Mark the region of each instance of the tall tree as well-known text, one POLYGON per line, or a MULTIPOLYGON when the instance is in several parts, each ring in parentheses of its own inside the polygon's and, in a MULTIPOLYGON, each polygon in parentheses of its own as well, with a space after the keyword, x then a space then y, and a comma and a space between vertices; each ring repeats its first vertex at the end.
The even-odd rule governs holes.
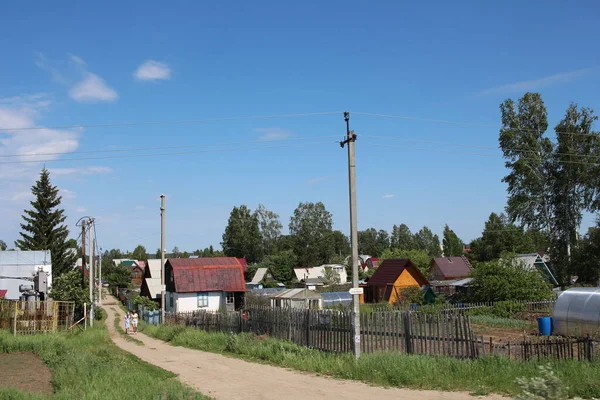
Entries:
POLYGON ((387 231, 385 230, 380 230, 377 232, 376 241, 376 251, 373 255, 373 256, 378 257, 386 250, 390 248, 390 237, 387 231))
POLYGON ((242 206, 233 208, 229 216, 228 224, 222 237, 224 241, 221 243, 225 255, 233 257, 246 258, 249 263, 258 262, 262 257, 262 238, 257 215, 251 212, 247 206, 243 205, 242 206))
POLYGON ((172 254, 174 258, 180 258, 182 253, 181 252, 178 247, 179 246, 175 246, 172 251, 172 254))
POLYGON ((574 265, 575 267, 573 271, 578 277, 578 283, 591 284, 598 287, 600 276, 600 246, 600 221, 597 221, 595 226, 589 228, 587 233, 581 240, 575 250, 573 256, 574 265))
POLYGON ((463 255, 464 251, 464 244, 456 234, 453 230, 452 231, 446 223, 444 228, 443 235, 443 252, 444 256, 459 256, 463 255))
POLYGON ((288 284, 295 280, 294 267, 297 263, 297 258, 293 251, 289 250, 280 252, 267 256, 259 263, 254 265, 260 268, 268 268, 276 281, 288 284))
POLYGON ((0 251, 6 251, 7 247, 7 245, 4 241, 0 240, 0 251))
POLYGON ((279 215, 276 213, 267 209, 264 205, 260 204, 255 212, 258 219, 260 231, 262 239, 262 243, 264 254, 268 255, 272 254, 275 250, 277 240, 281 235, 282 224, 279 219, 279 215))
POLYGON ((345 256, 350 254, 351 250, 350 241, 348 237, 339 230, 332 231, 332 237, 334 250, 334 254, 340 258, 344 258, 345 256))
POLYGON ((374 256, 376 256, 377 248, 377 230, 373 228, 369 228, 365 230, 358 231, 358 250, 359 254, 364 254, 374 256))
POLYGON ((293 238, 294 251, 298 259, 299 265, 305 267, 314 266, 328 262, 333 255, 332 214, 327 211, 324 204, 320 202, 316 203, 307 202, 299 204, 290 220, 289 228, 290 234, 293 238))
POLYGON ((24 211, 23 218, 26 224, 21 224, 22 231, 19 235, 23 238, 14 242, 20 250, 50 250, 52 262, 53 277, 57 278, 62 274, 73 269, 77 254, 68 248, 68 238, 69 232, 64 222, 66 218, 63 209, 59 208, 62 199, 56 186, 51 185, 49 171, 44 168, 40 174, 40 178, 32 188, 32 192, 35 198, 31 203, 32 209, 24 211))
POLYGON ((416 249, 424 250, 431 257, 439 257, 441 254, 441 244, 438 236, 431 231, 428 227, 425 226, 415 234, 414 237, 415 245, 416 249))
POLYGON ((146 249, 143 245, 138 245, 134 250, 132 254, 132 258, 139 261, 147 261, 148 257, 146 249))
POLYGON ((505 253, 530 253, 536 251, 535 245, 530 235, 527 234, 524 229, 511 223, 506 215, 502 214, 491 213, 486 223, 481 237, 471 242, 471 246, 472 256, 478 261, 482 262, 494 260, 499 258, 505 253))
POLYGON ((390 244, 391 248, 400 249, 406 249, 406 250, 415 248, 414 237, 409 228, 406 224, 402 224, 398 226, 394 225, 392 231, 390 239, 390 244))

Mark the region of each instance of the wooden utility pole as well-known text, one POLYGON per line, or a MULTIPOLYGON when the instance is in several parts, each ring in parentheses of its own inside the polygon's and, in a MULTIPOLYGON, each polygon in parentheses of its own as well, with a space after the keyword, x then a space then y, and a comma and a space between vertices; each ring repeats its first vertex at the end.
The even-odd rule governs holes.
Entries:
POLYGON ((360 341, 361 337, 360 320, 360 296, 359 285, 358 262, 357 214, 356 203, 355 143, 357 136, 354 132, 350 130, 349 121, 349 112, 344 112, 344 119, 346 123, 346 139, 340 143, 342 149, 347 143, 348 149, 348 165, 349 187, 350 228, 351 244, 352 280, 353 310, 353 317, 354 339, 353 343, 354 355, 357 360, 360 356, 360 341))
POLYGON ((166 211, 165 202, 165 196, 163 193, 161 196, 161 247, 160 251, 161 253, 161 323, 164 324, 165 318, 165 293, 166 289, 165 276, 165 250, 166 246, 165 241, 165 215, 166 211))
POLYGON ((82 225, 82 232, 81 236, 82 240, 82 288, 85 289, 85 281, 86 259, 86 221, 82 219, 81 227, 82 225))

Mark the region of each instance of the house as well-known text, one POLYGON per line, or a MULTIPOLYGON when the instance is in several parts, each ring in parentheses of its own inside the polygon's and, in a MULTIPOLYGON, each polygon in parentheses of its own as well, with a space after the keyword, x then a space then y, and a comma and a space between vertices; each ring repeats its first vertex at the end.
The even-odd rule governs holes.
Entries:
POLYGON ((391 304, 395 303, 400 299, 402 290, 413 287, 422 288, 429 285, 428 281, 422 273, 414 265, 410 259, 388 259, 383 261, 379 267, 369 279, 364 287, 363 302, 370 303, 386 302, 391 304))
POLYGON ((273 308, 281 308, 304 309, 308 308, 313 309, 322 309, 323 305, 323 299, 320 293, 311 290, 299 288, 289 289, 280 291, 270 296, 271 306, 273 308))
POLYGON ((140 295, 156 301, 161 301, 161 259, 151 259, 146 262, 146 267, 144 270, 144 275, 140 291, 140 295))
POLYGON ((272 274, 268 268, 258 268, 251 281, 246 284, 248 289, 254 289, 258 288, 258 289, 262 288, 263 283, 271 283, 277 286, 281 287, 285 287, 285 285, 275 280, 272 274))
POLYGON ((50 288, 52 283, 52 275, 51 252, 47 250, 40 251, 0 251, 0 290, 5 291, 4 298, 10 300, 19 300, 23 294, 22 288, 29 287, 33 289, 34 285, 34 278, 38 272, 44 272, 47 274, 46 281, 47 288, 50 288))
POLYGON ((523 265, 524 268, 531 271, 538 271, 547 281, 555 286, 559 286, 558 282, 551 271, 550 266, 549 268, 550 259, 546 254, 533 253, 529 254, 521 254, 516 256, 515 260, 523 265))
POLYGON ((243 267, 236 257, 218 257, 204 258, 193 259, 187 258, 168 259, 165 266, 167 299, 166 309, 171 312, 182 312, 202 310, 214 312, 225 309, 231 311, 240 309, 243 304, 244 294, 247 290, 244 278, 243 267))
POLYGON ((143 281, 144 275, 144 271, 146 266, 145 262, 141 261, 131 260, 121 260, 121 262, 116 265, 121 265, 131 272, 131 277, 132 275, 131 282, 132 286, 137 287, 141 287, 143 281))
POLYGON ((0 299, 4 299, 7 293, 7 290, 5 289, 1 290, 0 291, 0 299))
POLYGON ((363 271, 366 272, 370 270, 375 270, 378 268, 379 264, 379 259, 375 257, 369 257, 371 258, 367 259, 363 267, 363 271))
POLYGON ((465 256, 456 256, 454 257, 440 257, 432 259, 429 266, 429 281, 444 281, 468 278, 473 267, 465 256))
POLYGON ((342 284, 347 282, 347 274, 345 266, 340 264, 327 264, 322 266, 312 267, 305 267, 294 268, 295 275, 298 281, 301 282, 313 285, 323 285, 328 283, 326 278, 329 273, 328 270, 339 275, 339 282, 342 284))

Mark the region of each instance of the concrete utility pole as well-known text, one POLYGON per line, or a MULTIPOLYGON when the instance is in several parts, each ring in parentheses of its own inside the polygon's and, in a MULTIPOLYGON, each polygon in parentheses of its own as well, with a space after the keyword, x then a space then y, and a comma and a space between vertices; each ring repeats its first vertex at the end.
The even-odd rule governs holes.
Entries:
POLYGON ((349 112, 344 112, 344 119, 346 123, 346 139, 340 143, 342 149, 347 143, 348 147, 348 164, 349 186, 350 226, 351 244, 352 279, 353 309, 354 345, 353 344, 355 359, 360 358, 360 340, 361 336, 360 321, 360 296, 358 266, 358 249, 357 226, 356 194, 355 153, 355 143, 357 136, 354 132, 350 130, 349 121, 349 112))
POLYGON ((82 239, 82 288, 85 289, 85 281, 86 259, 86 222, 87 221, 83 220, 81 221, 82 231, 81 237, 82 239))
POLYGON ((94 282, 93 265, 93 237, 92 233, 93 229, 92 230, 94 220, 90 217, 88 221, 89 243, 89 250, 90 258, 88 274, 89 282, 89 290, 90 308, 89 319, 90 327, 93 327, 93 308, 94 304, 93 291, 94 282))
POLYGON ((165 195, 163 194, 159 197, 161 197, 161 256, 161 323, 164 324, 165 318, 165 293, 166 289, 165 276, 165 250, 166 246, 165 241, 165 215, 166 211, 165 204, 165 195))
POLYGON ((99 254, 98 275, 98 304, 102 306, 102 288, 103 290, 102 281, 102 272, 101 274, 102 268, 102 248, 100 248, 99 250, 99 254))

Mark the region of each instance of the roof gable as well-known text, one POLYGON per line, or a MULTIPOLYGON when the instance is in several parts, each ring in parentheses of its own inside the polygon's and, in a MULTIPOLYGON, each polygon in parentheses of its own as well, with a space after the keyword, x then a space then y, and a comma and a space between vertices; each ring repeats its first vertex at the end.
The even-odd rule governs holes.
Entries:
POLYGON ((472 269, 471 265, 467 258, 463 256, 457 256, 453 257, 444 257, 434 258, 432 261, 432 266, 435 265, 438 267, 442 275, 447 279, 455 279, 464 278, 469 276, 472 269))
POLYGON ((408 269, 411 274, 418 283, 422 286, 428 284, 428 282, 424 275, 416 268, 410 259, 385 259, 379 266, 367 283, 368 286, 386 286, 395 282, 405 269, 408 269))
POLYGON ((167 260, 167 265, 173 272, 175 291, 179 293, 219 291, 240 292, 246 291, 246 285, 244 279, 243 268, 235 257, 215 257, 213 258, 199 258, 193 259, 185 258, 171 259, 167 260))

